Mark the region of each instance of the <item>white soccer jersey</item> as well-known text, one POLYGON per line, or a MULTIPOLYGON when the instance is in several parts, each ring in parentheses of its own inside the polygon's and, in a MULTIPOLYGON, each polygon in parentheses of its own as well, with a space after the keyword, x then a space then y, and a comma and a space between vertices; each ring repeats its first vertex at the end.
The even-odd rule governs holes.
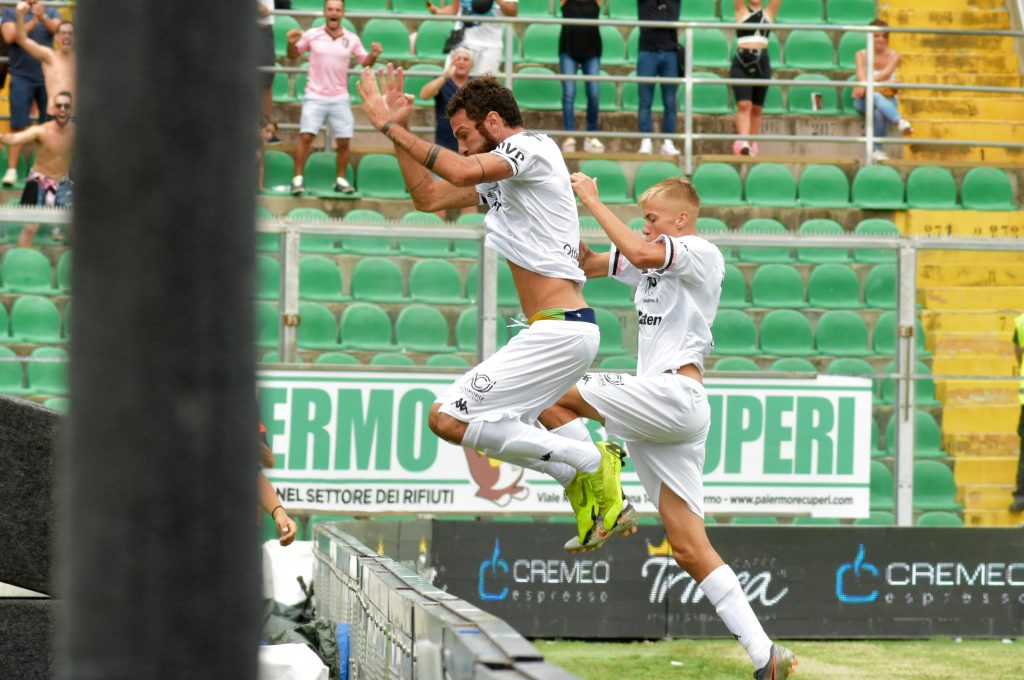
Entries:
POLYGON ((718 308, 724 275, 724 259, 717 246, 695 235, 672 238, 662 235, 655 241, 665 243, 666 257, 663 267, 640 272, 613 245, 609 262, 609 275, 637 288, 634 299, 638 315, 639 329, 637 377, 652 377, 679 366, 694 363, 703 371, 703 363, 713 346, 711 327, 718 308))
POLYGON ((496 182, 478 184, 476 189, 489 206, 484 222, 486 235, 485 245, 495 250, 508 260, 526 269, 548 277, 584 282, 585 276, 577 263, 580 234, 577 209, 566 165, 558 147, 548 136, 531 132, 521 132, 506 139, 492 152, 507 161, 513 173, 512 177, 496 182))

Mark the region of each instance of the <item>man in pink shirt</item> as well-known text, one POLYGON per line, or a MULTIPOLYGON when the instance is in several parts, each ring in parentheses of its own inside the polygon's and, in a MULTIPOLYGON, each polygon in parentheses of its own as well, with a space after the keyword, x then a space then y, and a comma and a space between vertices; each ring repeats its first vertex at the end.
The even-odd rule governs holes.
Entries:
POLYGON ((364 67, 372 66, 382 51, 381 43, 373 42, 368 53, 357 35, 343 28, 344 0, 326 0, 324 6, 325 25, 302 32, 296 29, 288 31, 288 57, 295 60, 304 52, 310 52, 308 79, 302 106, 299 140, 295 150, 296 175, 292 182, 292 194, 297 195, 304 193, 303 170, 313 138, 327 119, 336 139, 337 161, 336 183, 333 190, 340 193, 353 193, 354 189, 344 177, 349 157, 349 142, 353 133, 353 119, 347 82, 350 62, 353 57, 364 67))

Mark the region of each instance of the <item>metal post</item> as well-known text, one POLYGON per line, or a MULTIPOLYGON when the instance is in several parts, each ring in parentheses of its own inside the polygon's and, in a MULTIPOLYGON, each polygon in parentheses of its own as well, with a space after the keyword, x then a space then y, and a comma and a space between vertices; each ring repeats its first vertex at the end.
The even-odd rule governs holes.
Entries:
POLYGON ((496 352, 496 325, 498 321, 497 296, 497 270, 498 264, 496 251, 484 247, 484 240, 481 239, 478 278, 478 310, 480 314, 480 321, 478 325, 478 360, 482 361, 496 352))
POLYGON ((866 49, 866 78, 867 84, 865 94, 865 110, 864 114, 866 138, 866 164, 872 164, 875 132, 873 128, 874 110, 874 67, 875 59, 873 39, 875 33, 868 33, 868 39, 866 49))
POLYGON ((290 224, 287 230, 281 234, 283 260, 282 264, 280 286, 280 318, 278 343, 279 361, 283 363, 297 363, 297 329, 302 320, 299 314, 299 276, 300 232, 290 224))
POLYGON ((514 57, 513 53, 514 31, 514 25, 511 23, 506 23, 503 30, 504 40, 504 47, 503 49, 505 62, 503 68, 506 88, 512 89, 513 85, 513 63, 514 57))
POLYGON ((912 244, 903 241, 899 251, 899 274, 898 325, 896 349, 896 369, 899 374, 896 393, 896 401, 893 417, 897 418, 897 448, 895 480, 896 486, 896 518, 898 526, 911 526, 913 518, 913 466, 915 442, 915 383, 909 376, 913 373, 916 360, 915 354, 916 282, 916 251, 912 244))
POLYGON ((692 81, 693 71, 693 28, 685 28, 685 52, 686 62, 685 66, 684 101, 685 110, 684 114, 685 134, 684 144, 685 166, 685 174, 688 176, 692 175, 694 169, 693 146, 693 85, 692 81))
POLYGON ((257 410, 254 396, 255 134, 257 121, 256 16, 251 0, 106 0, 81 4, 77 11, 78 69, 73 342, 71 346, 69 450, 60 467, 58 584, 65 603, 58 630, 59 677, 71 680, 185 678, 195 680, 256 677, 261 618, 257 516, 257 410))

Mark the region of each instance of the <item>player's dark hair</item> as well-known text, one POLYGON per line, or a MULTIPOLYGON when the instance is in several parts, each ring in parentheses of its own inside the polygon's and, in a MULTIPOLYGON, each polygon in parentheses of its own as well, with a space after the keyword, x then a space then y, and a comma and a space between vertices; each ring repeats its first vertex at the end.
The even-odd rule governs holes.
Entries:
POLYGON ((523 118, 519 107, 511 91, 505 87, 492 74, 470 80, 453 95, 446 108, 446 114, 449 119, 458 111, 465 110, 467 117, 479 126, 491 111, 496 112, 503 120, 508 127, 514 128, 523 127, 523 118))

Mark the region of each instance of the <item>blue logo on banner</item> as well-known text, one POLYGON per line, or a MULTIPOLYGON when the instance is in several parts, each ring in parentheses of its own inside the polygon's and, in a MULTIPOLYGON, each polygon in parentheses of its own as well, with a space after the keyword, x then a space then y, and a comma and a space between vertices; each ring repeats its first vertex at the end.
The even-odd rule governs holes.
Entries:
POLYGON ((482 561, 479 569, 478 592, 481 599, 485 601, 494 601, 503 600, 508 594, 509 590, 507 586, 503 588, 497 593, 489 592, 491 591, 484 585, 489 573, 492 580, 498 576, 499 570, 507 574, 509 571, 509 565, 500 557, 500 542, 496 538, 494 546, 494 550, 490 558, 482 561))
POLYGON ((864 561, 865 553, 864 545, 860 543, 857 555, 852 563, 844 563, 836 570, 836 581, 835 592, 837 597, 841 602, 850 604, 869 603, 877 599, 878 595, 877 589, 866 592, 861 585, 863 574, 869 574, 874 577, 879 576, 879 569, 872 563, 864 561), (858 589, 864 594, 850 594, 847 589, 852 586, 855 593, 858 589))

